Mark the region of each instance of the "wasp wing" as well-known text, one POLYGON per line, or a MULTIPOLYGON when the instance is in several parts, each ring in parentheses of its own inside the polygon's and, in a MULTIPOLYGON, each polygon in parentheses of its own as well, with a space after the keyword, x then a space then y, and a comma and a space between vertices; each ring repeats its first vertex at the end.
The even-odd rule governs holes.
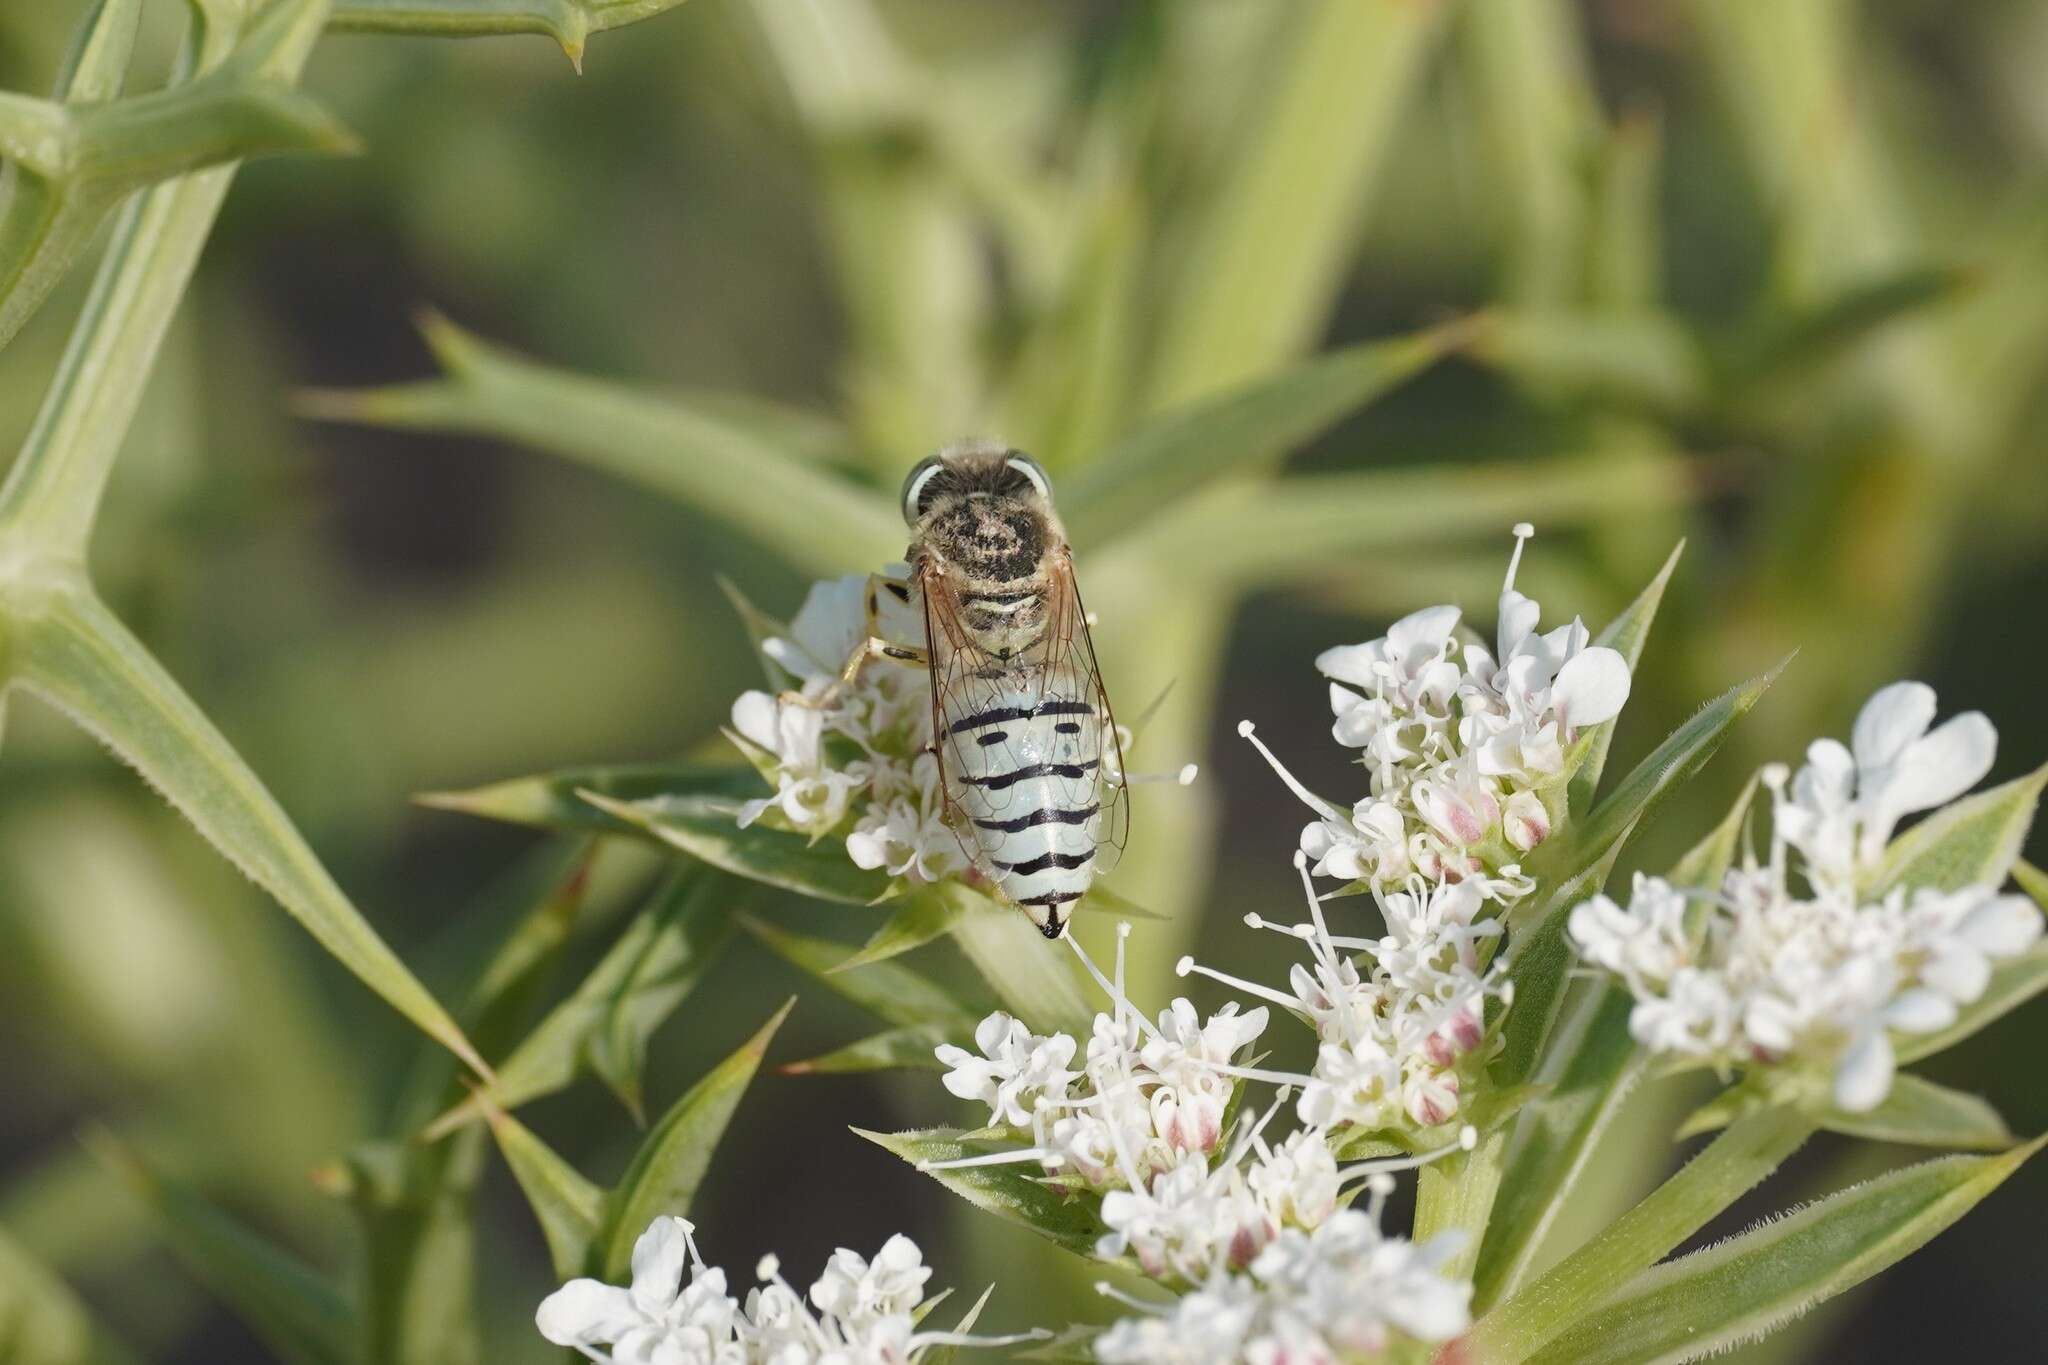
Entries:
POLYGON ((1060 549, 1053 558, 1045 629, 1033 645, 1003 660, 980 648, 962 621, 963 605, 936 566, 920 565, 916 575, 923 602, 931 680, 931 729, 948 816, 970 860, 994 886, 1003 872, 991 862, 984 833, 1029 814, 1030 789, 972 777, 952 751, 957 736, 971 732, 981 772, 1038 771, 1060 785, 1059 805, 1071 810, 1100 804, 1104 811, 1096 863, 1103 870, 1114 864, 1127 839, 1128 815, 1121 742, 1105 693, 1067 551, 1060 549), (1060 751, 1050 759, 1042 747, 1044 725, 1058 721, 1060 751), (1003 714, 1026 724, 994 729, 987 718, 1003 714), (967 785, 976 784, 971 812, 961 801, 967 785))

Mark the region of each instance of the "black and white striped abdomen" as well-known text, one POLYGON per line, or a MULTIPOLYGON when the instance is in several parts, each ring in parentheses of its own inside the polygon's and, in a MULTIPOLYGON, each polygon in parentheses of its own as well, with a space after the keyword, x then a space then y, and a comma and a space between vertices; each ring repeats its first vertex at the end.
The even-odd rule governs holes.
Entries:
POLYGON ((1095 876, 1107 797, 1104 768, 1104 721, 1089 692, 1068 678, 1043 685, 1028 677, 997 683, 980 691, 980 709, 946 717, 947 766, 954 798, 967 818, 983 869, 1009 900, 1025 909, 1048 935, 1055 935, 1095 876))

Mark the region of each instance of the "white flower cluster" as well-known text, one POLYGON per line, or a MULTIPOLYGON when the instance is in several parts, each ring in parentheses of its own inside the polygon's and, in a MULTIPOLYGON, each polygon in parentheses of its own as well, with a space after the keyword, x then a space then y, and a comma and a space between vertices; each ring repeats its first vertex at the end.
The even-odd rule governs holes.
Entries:
MULTIPOLYGON (((797 684, 795 696, 749 690, 734 702, 731 729, 776 790, 775 795, 746 803, 738 816, 742 828, 759 820, 814 837, 844 837, 848 855, 857 865, 920 882, 936 881, 965 869, 967 861, 959 838, 945 822, 937 759, 929 750, 931 736, 930 685, 925 669, 885 664, 867 667, 849 685, 838 685, 844 664, 867 639, 866 574, 814 583, 785 637, 766 639, 762 651, 797 684)), ((877 629, 888 640, 921 640, 923 622, 893 594, 879 593, 877 629)))
POLYGON ((730 1295, 723 1270, 703 1264, 687 1219, 658 1217, 634 1245, 630 1288, 613 1287, 591 1278, 575 1279, 544 1299, 535 1316, 538 1329, 549 1342, 574 1348, 590 1360, 624 1365, 907 1365, 936 1345, 995 1345, 1043 1337, 1042 1332, 1000 1339, 916 1330, 917 1314, 930 1273, 915 1242, 893 1235, 871 1261, 845 1248, 836 1252, 805 1300, 781 1279, 774 1257, 764 1258, 757 1271, 762 1284, 748 1292, 744 1306, 730 1295))
POLYGON ((1857 718, 1850 747, 1827 739, 1813 744, 1795 777, 1776 764, 1762 775, 1774 799, 1769 863, 1758 867, 1753 857, 1728 875, 1718 894, 1687 893, 1658 878, 1637 876, 1627 908, 1602 895, 1573 909, 1569 930, 1586 960, 1619 976, 1635 998, 1630 1031, 1650 1049, 1727 1067, 1770 1066, 1829 1077, 1834 1104, 1850 1112, 1868 1112, 1889 1094, 1895 1063, 1892 1034, 1925 1034, 1945 1028, 1986 989, 1993 959, 2022 952, 2042 934, 2042 914, 2025 899, 1983 884, 1953 892, 1898 886, 1873 896, 1868 889, 1899 819, 1946 804, 1973 787, 1991 767, 1997 736, 1983 715, 1966 713, 1931 731, 1935 694, 1923 684, 1904 682, 1877 691, 1857 718))
MULTIPOLYGON (((1031 1140, 1028 1147, 924 1165, 929 1169, 1014 1162, 1040 1163, 1050 1182, 1099 1196, 1103 1224, 1096 1252, 1106 1259, 1132 1258, 1149 1277, 1186 1292, 1169 1311, 1133 1302, 1148 1315, 1111 1328, 1096 1345, 1104 1361, 1336 1360, 1335 1351, 1379 1350, 1395 1331, 1433 1342, 1463 1331, 1470 1286, 1436 1274, 1455 1243, 1420 1250, 1379 1233, 1378 1212, 1393 1170, 1410 1168, 1477 1141, 1469 1126, 1446 1148, 1420 1156, 1338 1165, 1328 1125, 1312 1120, 1280 1141, 1265 1136, 1297 1083, 1320 1095, 1329 1083, 1240 1065, 1235 1058, 1264 1032, 1269 1012, 1227 1006, 1204 1021, 1184 998, 1150 1021, 1125 996, 1121 938, 1114 979, 1103 976, 1076 943, 1072 949, 1111 998, 1112 1009, 1097 1015, 1085 1053, 1071 1035, 1038 1036, 1007 1014, 990 1014, 975 1031, 979 1054, 951 1045, 936 1049, 951 1093, 987 1105, 990 1124, 1031 1140), (1241 1079, 1280 1081, 1279 1098, 1255 1117, 1230 1118, 1241 1079), (1346 1209, 1346 1188, 1364 1180, 1374 1192, 1371 1215, 1346 1209)), ((1303 1116, 1336 1106, 1306 1099, 1297 1108, 1303 1116)))
POLYGON ((1289 1227, 1251 1261, 1248 1276, 1218 1276, 1166 1306, 1127 1301, 1142 1313, 1111 1326, 1095 1342, 1095 1357, 1106 1365, 1286 1365, 1352 1360, 1379 1355, 1400 1340, 1434 1344, 1451 1340, 1468 1327, 1471 1284, 1444 1276, 1440 1268, 1460 1247, 1461 1234, 1445 1232, 1422 1247, 1384 1234, 1378 1223, 1386 1186, 1375 1186, 1369 1208, 1339 1210, 1309 1232, 1289 1227))
POLYGON ((1503 962, 1485 963, 1484 946, 1502 933, 1498 919, 1479 917, 1486 903, 1476 881, 1429 883, 1413 875, 1406 891, 1375 893, 1387 931, 1377 938, 1333 935, 1305 867, 1306 856, 1296 853, 1310 916, 1306 923, 1282 925, 1248 914, 1247 924, 1284 933, 1309 948, 1310 961, 1292 966, 1286 993, 1182 958, 1178 971, 1199 973, 1284 1008, 1314 1029, 1320 1044, 1308 1074, 1265 1072, 1262 1077, 1300 1088, 1300 1120, 1327 1130, 1429 1130, 1458 1118, 1465 1085, 1492 1050, 1484 1011, 1488 997, 1510 998, 1503 962))
POLYGON ((1336 741, 1357 750, 1369 776, 1368 793, 1347 810, 1307 791, 1263 748, 1278 773, 1320 817, 1302 831, 1301 846, 1318 874, 1376 887, 1399 886, 1418 875, 1429 883, 1474 882, 1486 898, 1510 905, 1532 888, 1517 859, 1547 838, 1559 814, 1570 749, 1580 730, 1615 718, 1629 697, 1628 664, 1616 650, 1592 644, 1581 620, 1538 634, 1539 605, 1513 587, 1523 545, 1534 532, 1525 522, 1515 528, 1517 543, 1500 596, 1495 650, 1460 632, 1461 610, 1445 604, 1401 618, 1382 639, 1324 650, 1316 666, 1329 679, 1336 741))

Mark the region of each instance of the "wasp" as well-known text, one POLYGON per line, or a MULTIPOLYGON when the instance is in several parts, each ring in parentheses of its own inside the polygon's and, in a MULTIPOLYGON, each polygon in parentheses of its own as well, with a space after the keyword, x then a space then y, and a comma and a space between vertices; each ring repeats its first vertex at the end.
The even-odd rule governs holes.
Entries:
POLYGON ((1047 939, 1061 937, 1075 904, 1120 852, 1128 830, 1128 799, 1120 735, 1104 688, 1068 545, 1044 470, 1026 454, 991 442, 952 445, 914 465, 902 487, 901 510, 911 534, 905 579, 871 578, 868 595, 869 637, 845 668, 849 682, 869 659, 880 658, 929 670, 932 738, 947 814, 980 881, 1028 914, 1047 939), (921 648, 877 637, 877 592, 885 590, 922 611, 925 638, 921 648))

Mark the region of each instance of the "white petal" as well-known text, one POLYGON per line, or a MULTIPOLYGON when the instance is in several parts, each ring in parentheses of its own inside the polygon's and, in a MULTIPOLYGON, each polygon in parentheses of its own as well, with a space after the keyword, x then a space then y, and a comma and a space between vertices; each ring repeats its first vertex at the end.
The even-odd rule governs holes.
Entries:
POLYGON ((1945 804, 1972 788, 1989 772, 1995 757, 1997 736, 1994 727, 1982 713, 1972 712, 1955 717, 1905 748, 1886 786, 1886 808, 1901 815, 1945 804))
POLYGON ((1934 690, 1922 683, 1906 681, 1884 687, 1871 696, 1859 714, 1852 731, 1852 745, 1858 766, 1866 770, 1885 767, 1898 758, 1907 745, 1925 733, 1937 712, 1934 690))
POLYGON ((745 738, 768 750, 779 754, 778 704, 775 698, 766 692, 756 690, 742 693, 732 704, 731 718, 734 729, 745 738))
POLYGON ((1989 962, 1983 954, 1965 942, 1952 941, 1935 953, 1920 969, 1920 979, 1955 1001, 1968 1003, 1979 998, 1988 985, 1990 972, 1989 962))
POLYGON ((1558 675, 1553 690, 1553 707, 1563 723, 1575 727, 1601 723, 1617 715, 1629 696, 1631 680, 1627 664, 1618 652, 1608 647, 1587 648, 1567 663, 1558 675))
POLYGON ((544 1299, 536 1311, 536 1326, 544 1338, 554 1344, 567 1346, 613 1342, 644 1319, 626 1290, 602 1284, 594 1279, 574 1279, 544 1299))
POLYGON ((1453 605, 1439 605, 1419 610, 1395 622, 1389 629, 1387 638, 1396 657, 1404 657, 1416 647, 1432 647, 1448 640, 1460 620, 1461 609, 1453 605))
POLYGON ((1885 1023, 1905 1033, 1930 1033, 1949 1026, 1957 1016, 1956 1004, 1949 997, 1929 989, 1911 989, 1896 997, 1884 1010, 1885 1023))
POLYGON ((688 1257, 688 1242, 691 1225, 681 1218, 665 1216, 656 1218, 636 1242, 632 1255, 632 1300, 649 1316, 658 1316, 674 1304, 680 1292, 688 1257))
POLYGON ((1882 1102, 1891 1087, 1895 1064, 1893 1051, 1888 1038, 1881 1027, 1871 1026, 1857 1039, 1841 1059, 1834 1078, 1834 1098, 1838 1107, 1849 1113, 1869 1112, 1882 1102))
MULTIPOLYGON (((1373 665, 1384 658, 1383 641, 1376 640, 1362 644, 1332 647, 1321 652, 1314 663, 1319 672, 1336 681, 1370 689, 1376 681, 1373 665)), ((1332 706, 1336 710, 1336 691, 1332 689, 1332 706)))
POLYGON ((1970 912, 1958 928, 1959 935, 1981 952, 2000 957, 2012 956, 2030 947, 2043 933, 2043 917, 2041 912, 2028 898, 2012 895, 1995 896, 1970 912))

